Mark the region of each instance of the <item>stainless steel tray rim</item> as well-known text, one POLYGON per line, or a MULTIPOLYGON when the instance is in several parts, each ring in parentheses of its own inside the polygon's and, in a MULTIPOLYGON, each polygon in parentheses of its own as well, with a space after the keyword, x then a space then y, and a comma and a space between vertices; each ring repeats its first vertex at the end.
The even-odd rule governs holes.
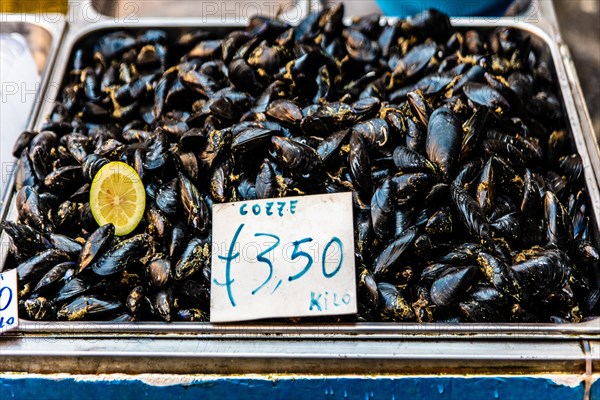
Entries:
POLYGON ((52 332, 70 335, 86 334, 127 335, 141 335, 190 334, 196 337, 249 336, 275 336, 281 338, 352 337, 370 338, 374 339, 408 337, 467 337, 471 338, 510 337, 522 337, 542 339, 584 337, 600 337, 600 318, 577 324, 521 323, 457 323, 453 324, 443 323, 388 323, 384 322, 372 323, 307 323, 292 325, 281 322, 237 324, 222 325, 205 322, 190 323, 178 322, 169 323, 149 322, 120 323, 87 321, 67 322, 41 322, 31 321, 21 322, 18 333, 33 334, 42 334, 52 332))

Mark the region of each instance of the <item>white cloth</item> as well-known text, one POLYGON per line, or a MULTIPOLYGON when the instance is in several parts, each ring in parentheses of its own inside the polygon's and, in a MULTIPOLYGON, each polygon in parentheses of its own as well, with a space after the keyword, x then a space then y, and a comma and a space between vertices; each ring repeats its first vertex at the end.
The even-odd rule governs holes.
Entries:
POLYGON ((22 35, 14 33, 0 34, 0 160, 1 172, 0 179, 0 191, 5 187, 14 164, 14 159, 11 153, 15 141, 18 136, 26 127, 39 87, 40 77, 33 57, 25 39, 22 35))

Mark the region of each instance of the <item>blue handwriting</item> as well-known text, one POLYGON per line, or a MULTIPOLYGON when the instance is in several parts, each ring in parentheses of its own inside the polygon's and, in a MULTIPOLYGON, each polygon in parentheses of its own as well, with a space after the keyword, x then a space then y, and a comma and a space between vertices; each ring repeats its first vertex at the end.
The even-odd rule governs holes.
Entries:
POLYGON ((240 215, 245 216, 251 214, 255 216, 263 215, 283 217, 286 212, 294 216, 297 210, 298 200, 287 200, 285 201, 267 201, 263 206, 259 203, 255 203, 251 205, 247 202, 242 204, 239 209, 240 215))
MULTIPOLYGON (((333 237, 325 246, 321 257, 322 273, 325 278, 329 279, 335 276, 340 270, 343 263, 343 242, 337 237, 333 237), (335 264, 335 257, 339 251, 339 255, 336 267, 329 271, 326 262, 331 262, 333 257, 335 264)), ((232 307, 236 307, 236 303, 233 292, 233 285, 235 280, 232 276, 232 262, 240 257, 240 253, 234 251, 241 233, 246 224, 240 224, 234 234, 226 256, 218 255, 219 260, 225 261, 225 279, 223 283, 214 278, 213 281, 217 285, 226 287, 229 300, 232 307)), ((268 271, 266 279, 257 287, 251 291, 251 295, 255 295, 260 291, 271 281, 274 275, 275 266, 268 255, 281 245, 281 241, 280 237, 274 234, 261 232, 256 232, 253 237, 267 237, 276 241, 270 245, 256 256, 256 261, 266 266, 268 271)), ((312 237, 307 237, 292 242, 293 248, 290 260, 305 259, 304 267, 297 273, 288 276, 287 281, 291 282, 299 279, 305 275, 311 268, 314 265, 315 261, 311 255, 301 249, 302 245, 313 241, 312 237)), ((319 299, 314 299, 314 305, 312 300, 310 310, 314 307, 319 310, 323 309, 319 299)), ((282 280, 279 280, 270 294, 273 294, 282 284, 282 280)), ((334 293, 334 304, 338 302, 338 295, 334 293)), ((340 301, 347 304, 345 295, 340 301)), ((243 207, 247 205, 246 202, 240 209, 241 213, 243 207)), ((326 300, 324 308, 327 309, 326 300)))
MULTIPOLYGON (((11 288, 7 286, 3 286, 5 287, 0 287, 0 312, 4 311, 9 308, 12 302, 13 298, 13 293, 11 288)), ((14 325, 15 323, 15 318, 12 316, 6 319, 2 316, 0 319, 0 329, 5 328, 3 327, 14 325)), ((0 280, 4 280, 4 277, 0 273, 0 280)))

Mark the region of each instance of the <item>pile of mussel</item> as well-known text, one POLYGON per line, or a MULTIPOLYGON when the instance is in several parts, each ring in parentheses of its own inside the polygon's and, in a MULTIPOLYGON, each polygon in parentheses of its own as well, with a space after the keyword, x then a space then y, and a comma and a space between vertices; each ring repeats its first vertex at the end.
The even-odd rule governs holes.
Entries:
POLYGON ((120 31, 83 39, 73 53, 60 97, 40 132, 23 132, 13 150, 19 159, 16 180, 17 222, 4 222, 1 227, 12 240, 6 268, 18 268, 21 318, 37 320, 200 321, 208 320, 210 288, 211 207, 214 203, 287 196, 343 192, 353 192, 359 314, 335 320, 446 322, 579 322, 600 314, 598 251, 594 245, 595 227, 584 179, 584 168, 567 129, 552 70, 526 34, 509 27, 486 31, 453 29, 447 16, 432 9, 407 19, 387 21, 374 14, 354 19, 349 26, 343 23, 343 5, 311 14, 294 27, 280 20, 253 17, 245 30, 202 29, 179 32, 156 29, 120 31), (101 166, 119 159, 136 169, 147 189, 146 216, 132 234, 115 238, 113 225, 97 227, 88 204, 90 183, 101 166))

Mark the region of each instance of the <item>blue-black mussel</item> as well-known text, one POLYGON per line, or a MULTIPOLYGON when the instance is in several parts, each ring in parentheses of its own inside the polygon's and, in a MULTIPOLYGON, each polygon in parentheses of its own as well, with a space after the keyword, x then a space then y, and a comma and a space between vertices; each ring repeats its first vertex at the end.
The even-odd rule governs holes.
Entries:
POLYGON ((2 230, 10 239, 5 267, 18 269, 22 318, 43 320, 172 321, 205 321, 209 319, 212 204, 224 202, 339 192, 353 192, 358 301, 357 321, 579 322, 600 314, 600 276, 597 226, 585 182, 592 178, 569 133, 551 67, 526 34, 512 27, 486 31, 453 28, 447 16, 432 9, 407 19, 383 20, 376 15, 355 18, 346 26, 342 4, 311 14, 295 26, 278 19, 253 17, 246 29, 213 30, 200 28, 181 33, 171 29, 118 29, 76 47, 57 101, 40 132, 22 132, 14 146, 16 219, 2 223, 2 230), (97 226, 88 203, 90 185, 99 169, 111 161, 128 162, 141 177, 147 192, 147 210, 139 226, 126 237, 116 237, 113 225, 97 226))

